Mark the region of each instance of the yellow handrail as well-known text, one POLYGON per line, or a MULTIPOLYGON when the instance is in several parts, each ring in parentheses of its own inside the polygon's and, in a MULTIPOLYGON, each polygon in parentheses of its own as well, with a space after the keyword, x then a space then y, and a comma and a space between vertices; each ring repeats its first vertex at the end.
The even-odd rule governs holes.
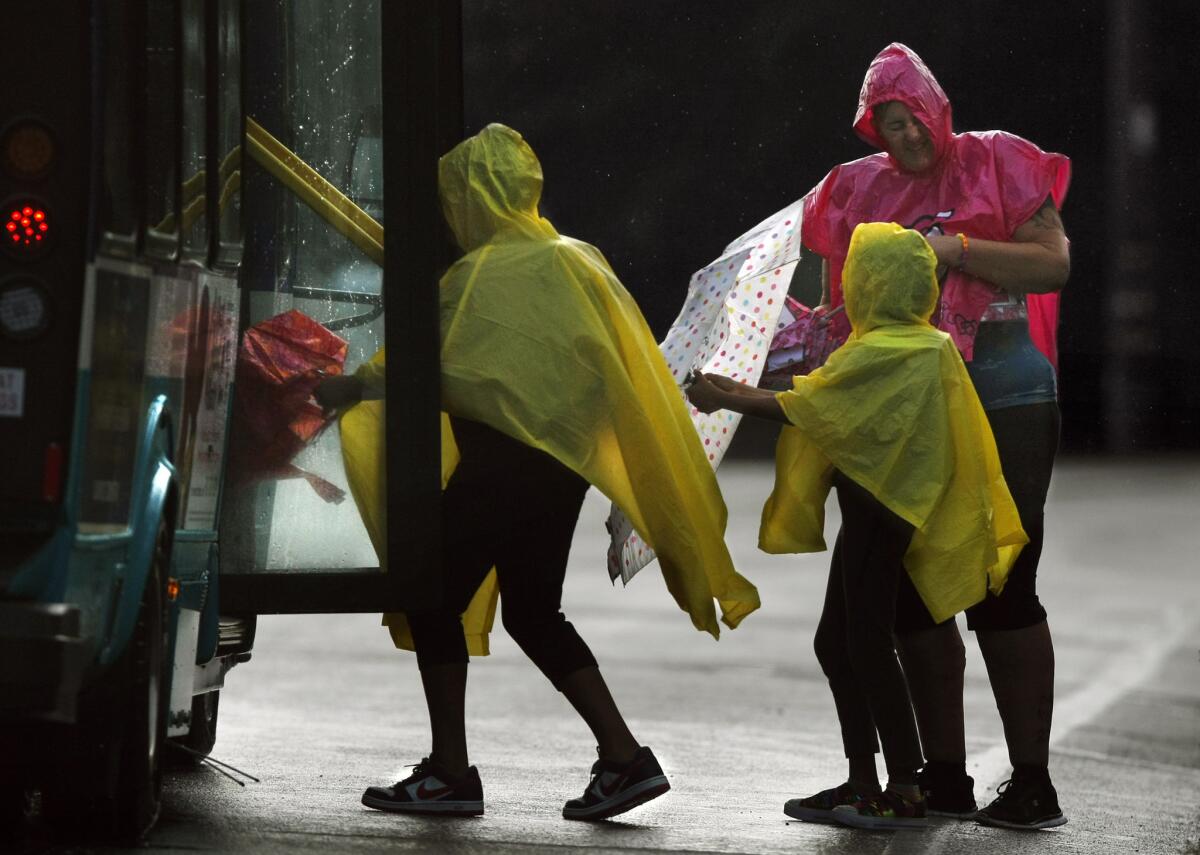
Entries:
POLYGON ((359 207, 343 193, 297 155, 276 139, 254 120, 247 115, 245 136, 249 155, 336 230, 345 236, 382 267, 384 258, 382 225, 359 207))

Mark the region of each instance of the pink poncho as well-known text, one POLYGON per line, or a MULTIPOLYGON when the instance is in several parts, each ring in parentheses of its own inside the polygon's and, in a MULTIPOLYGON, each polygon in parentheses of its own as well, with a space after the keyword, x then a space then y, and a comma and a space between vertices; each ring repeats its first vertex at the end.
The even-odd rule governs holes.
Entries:
MULTIPOLYGON (((937 159, 933 169, 921 174, 907 172, 885 151, 834 167, 804 198, 802 244, 829 261, 832 307, 843 304, 841 277, 851 233, 862 222, 892 221, 924 233, 966 234, 970 238, 1010 241, 1016 229, 1034 215, 1049 196, 1058 208, 1066 195, 1070 177, 1070 162, 1064 155, 1045 152, 1024 139, 1001 131, 953 133, 950 101, 922 60, 906 46, 895 42, 879 53, 870 65, 860 93, 854 128, 861 138, 882 150, 884 143, 871 122, 873 107, 892 100, 904 103, 931 133, 937 159)), ((966 361, 971 361, 979 321, 988 305, 1003 296, 993 285, 951 268, 943 285, 936 325, 949 333, 966 361)), ((1056 339, 1059 294, 1026 295, 1033 343, 1057 366, 1056 339)))

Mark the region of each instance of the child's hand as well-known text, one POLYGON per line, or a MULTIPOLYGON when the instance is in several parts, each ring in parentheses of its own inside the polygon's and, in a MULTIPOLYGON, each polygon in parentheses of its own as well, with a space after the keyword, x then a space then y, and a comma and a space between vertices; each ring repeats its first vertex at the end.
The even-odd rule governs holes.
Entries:
POLYGON ((723 391, 734 393, 736 394, 742 386, 741 383, 726 376, 712 372, 702 375, 717 388, 723 391))
POLYGON ((686 390, 687 396, 692 405, 702 412, 708 414, 722 408, 722 393, 710 378, 714 375, 706 375, 695 372, 692 376, 692 381, 686 390))

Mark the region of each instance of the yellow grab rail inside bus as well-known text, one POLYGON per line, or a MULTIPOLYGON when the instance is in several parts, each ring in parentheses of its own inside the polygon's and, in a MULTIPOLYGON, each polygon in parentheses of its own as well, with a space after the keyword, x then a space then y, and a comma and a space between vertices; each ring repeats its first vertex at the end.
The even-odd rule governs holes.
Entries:
POLYGON ((384 265, 383 226, 358 206, 302 159, 276 139, 254 120, 247 115, 245 136, 248 152, 253 159, 290 190, 331 226, 350 240, 379 265, 384 265))

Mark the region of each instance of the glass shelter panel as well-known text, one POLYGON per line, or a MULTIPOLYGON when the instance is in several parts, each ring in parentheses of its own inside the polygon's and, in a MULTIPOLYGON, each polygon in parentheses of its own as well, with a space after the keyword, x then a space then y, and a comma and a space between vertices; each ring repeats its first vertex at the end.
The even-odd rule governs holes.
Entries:
MULTIPOLYGON (((331 186, 318 191, 317 211, 288 177, 268 172, 247 143, 241 155, 241 212, 247 227, 241 278, 247 327, 294 308, 320 323, 347 341, 346 373, 372 358, 383 345, 382 267, 339 231, 325 201, 344 207, 343 195, 377 221, 382 219, 382 151, 379 0, 351 0, 333 5, 322 0, 282 0, 246 4, 244 87, 247 128, 259 127, 331 186)), ((227 480, 221 525, 222 574, 363 571, 380 565, 350 493, 343 468, 339 431, 333 424, 292 461, 294 470, 240 484, 236 474, 227 480)))

